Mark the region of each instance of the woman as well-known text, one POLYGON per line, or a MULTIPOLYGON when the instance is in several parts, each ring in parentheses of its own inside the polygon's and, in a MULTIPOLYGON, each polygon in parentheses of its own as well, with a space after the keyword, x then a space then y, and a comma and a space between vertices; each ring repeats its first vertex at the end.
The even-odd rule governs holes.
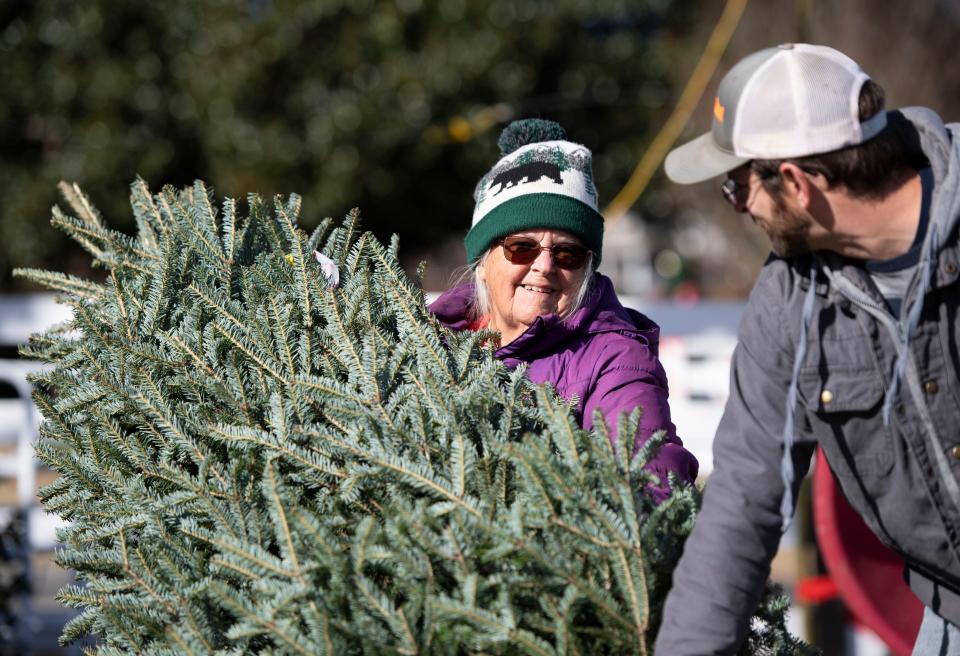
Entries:
POLYGON ((659 502, 668 495, 667 472, 674 471, 680 479, 692 484, 699 468, 696 460, 683 446, 670 419, 666 377, 657 357, 659 327, 638 312, 622 307, 608 278, 596 272, 602 253, 603 220, 597 209, 597 196, 591 173, 591 153, 586 147, 567 141, 564 130, 554 122, 530 119, 509 124, 499 139, 502 158, 477 184, 472 228, 464 239, 473 280, 445 292, 430 307, 441 323, 454 330, 490 328, 501 333, 496 356, 512 367, 522 362, 528 363, 528 375, 535 383, 550 382, 562 398, 578 397, 577 417, 585 429, 592 429, 594 410, 600 409, 616 441, 617 417, 641 405, 643 412, 635 443, 642 443, 658 429, 667 431, 667 442, 660 448, 650 466, 662 483, 652 491, 659 502))

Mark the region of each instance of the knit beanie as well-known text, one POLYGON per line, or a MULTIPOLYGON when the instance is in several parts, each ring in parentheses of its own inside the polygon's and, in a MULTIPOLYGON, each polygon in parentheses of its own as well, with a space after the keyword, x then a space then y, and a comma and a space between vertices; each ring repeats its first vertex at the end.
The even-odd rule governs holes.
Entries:
POLYGON ((603 219, 598 210, 597 194, 592 175, 592 153, 586 146, 568 141, 565 130, 555 122, 538 119, 525 119, 512 122, 503 131, 498 141, 502 157, 479 182, 474 193, 475 206, 471 228, 464 240, 469 264, 477 261, 495 240, 518 231, 533 229, 560 229, 577 236, 593 253, 593 268, 600 264, 603 233, 603 219))

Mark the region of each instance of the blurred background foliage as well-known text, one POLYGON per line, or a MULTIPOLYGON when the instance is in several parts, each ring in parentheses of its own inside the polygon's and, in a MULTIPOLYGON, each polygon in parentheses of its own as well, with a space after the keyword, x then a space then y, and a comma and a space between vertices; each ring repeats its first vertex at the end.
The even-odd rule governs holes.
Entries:
POLYGON ((693 3, 682 0, 395 0, 285 0, 128 2, 124 0, 58 1, 4 1, 0 3, 0 114, 3 156, 0 166, 0 289, 18 289, 9 272, 13 266, 50 266, 83 272, 87 260, 47 225, 59 179, 79 182, 115 228, 133 231, 126 188, 138 173, 156 190, 162 184, 186 185, 202 177, 222 196, 297 192, 304 197, 303 223, 310 227, 326 215, 341 216, 354 205, 362 208, 365 225, 383 238, 398 232, 406 250, 415 254, 450 237, 458 243, 469 227, 474 183, 497 158, 495 140, 501 126, 513 117, 544 116, 560 121, 574 139, 595 147, 595 176, 602 198, 609 198, 625 180, 672 98, 670 42, 684 37, 693 3))
MULTIPOLYGON (((116 0, 0 0, 0 293, 27 289, 9 275, 14 266, 53 267, 89 276, 89 258, 48 225, 58 180, 78 181, 114 227, 133 232, 126 188, 139 173, 153 189, 205 179, 220 197, 297 192, 304 197, 303 225, 361 207, 365 224, 383 240, 398 232, 409 269, 426 258, 429 289, 444 288, 453 269, 464 262, 462 239, 469 226, 474 184, 497 158, 495 140, 510 119, 537 115, 562 122, 573 139, 591 146, 602 205, 614 198, 670 113, 728 0, 169 0, 163 3, 116 0)), ((960 117, 960 53, 954 45, 960 29, 960 1, 934 0, 878 4, 873 0, 753 0, 748 6, 681 142, 710 128, 710 96, 727 69, 750 51, 789 40, 828 44, 849 54, 887 89, 889 107, 923 103, 949 120, 960 117)), ((633 206, 632 217, 609 227, 603 266, 625 292, 657 297, 738 298, 746 294, 769 247, 762 232, 723 203, 714 182, 684 187, 668 184, 660 172, 633 206)))

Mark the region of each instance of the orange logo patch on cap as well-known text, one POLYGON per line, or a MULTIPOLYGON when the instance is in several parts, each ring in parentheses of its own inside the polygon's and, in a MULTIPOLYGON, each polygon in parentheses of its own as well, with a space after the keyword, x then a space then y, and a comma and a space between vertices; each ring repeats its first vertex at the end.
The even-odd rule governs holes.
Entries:
POLYGON ((719 96, 716 95, 713 108, 714 117, 722 124, 724 120, 725 111, 725 107, 720 103, 719 96))

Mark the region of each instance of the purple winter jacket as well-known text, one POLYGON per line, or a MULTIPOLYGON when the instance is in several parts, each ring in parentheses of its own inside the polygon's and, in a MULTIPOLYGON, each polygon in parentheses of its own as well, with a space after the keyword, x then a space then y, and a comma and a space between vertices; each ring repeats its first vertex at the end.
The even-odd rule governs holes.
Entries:
MULTIPOLYGON (((562 398, 579 397, 576 414, 585 429, 592 429, 594 409, 600 408, 615 440, 619 413, 632 411, 638 405, 644 409, 636 439, 637 444, 644 442, 655 431, 665 429, 668 441, 658 451, 648 468, 659 475, 662 485, 652 490, 658 502, 669 494, 666 478, 667 471, 675 471, 681 480, 691 483, 696 479, 698 463, 695 457, 683 447, 670 418, 666 375, 658 359, 659 327, 639 312, 623 307, 617 298, 610 279, 597 272, 593 287, 581 308, 564 321, 555 314, 541 316, 518 338, 495 352, 495 356, 511 368, 522 362, 528 363, 527 375, 535 383, 550 382, 562 398)), ((429 307, 443 325, 454 330, 466 330, 471 323, 470 308, 473 298, 473 284, 466 283, 445 292, 429 307)))

